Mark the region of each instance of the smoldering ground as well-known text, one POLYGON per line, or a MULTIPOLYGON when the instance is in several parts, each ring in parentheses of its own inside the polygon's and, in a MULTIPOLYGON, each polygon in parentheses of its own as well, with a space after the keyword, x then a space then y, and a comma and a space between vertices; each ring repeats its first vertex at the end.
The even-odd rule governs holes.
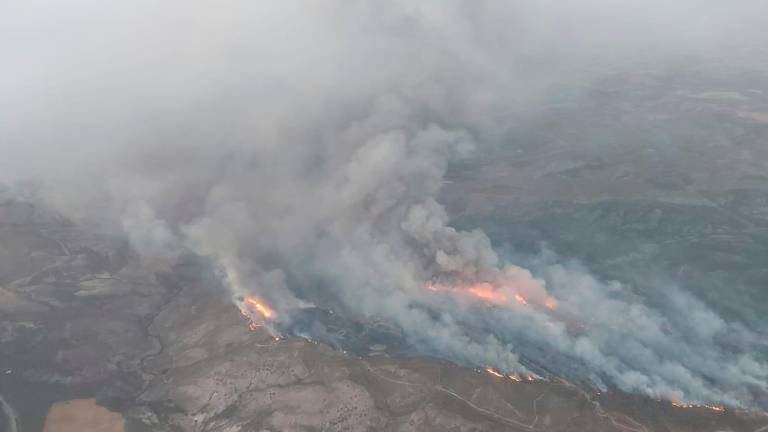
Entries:
POLYGON ((483 231, 456 231, 436 198, 449 163, 506 141, 508 127, 529 109, 547 102, 547 91, 566 80, 598 81, 603 70, 713 56, 737 56, 766 39, 755 17, 766 8, 758 1, 736 7, 726 2, 615 2, 594 0, 589 2, 353 2, 230 2, 225 4, 132 2, 29 2, 1 5, 3 64, 0 79, 4 179, 33 178, 40 182, 39 195, 75 218, 94 220, 125 234, 146 260, 192 251, 217 261, 234 298, 253 294, 275 309, 275 319, 288 329, 295 310, 326 304, 357 316, 386 319, 401 329, 414 347, 464 363, 493 367, 510 372, 530 373, 519 360, 517 345, 533 345, 577 360, 595 382, 606 380, 621 389, 669 399, 748 405, 766 388, 768 368, 758 354, 763 344, 747 327, 724 321, 701 301, 670 285, 666 308, 651 307, 627 287, 592 277, 586 269, 565 262, 544 264, 533 273, 500 259, 483 231), (484 283, 507 299, 520 295, 528 303, 491 304, 471 296, 451 295, 465 286, 484 283), (442 293, 424 289, 429 281, 446 285, 442 293), (738 342, 727 347, 720 341, 727 336, 738 342))

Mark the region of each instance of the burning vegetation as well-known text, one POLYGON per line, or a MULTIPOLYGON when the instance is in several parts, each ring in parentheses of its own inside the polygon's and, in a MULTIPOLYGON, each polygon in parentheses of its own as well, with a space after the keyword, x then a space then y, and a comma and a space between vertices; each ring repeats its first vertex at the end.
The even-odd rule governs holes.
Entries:
POLYGON ((701 409, 705 409, 717 412, 725 412, 725 407, 717 405, 709 404, 702 404, 686 403, 676 402, 672 401, 671 405, 677 408, 686 409, 696 408, 701 409))
POLYGON ((275 312, 261 300, 256 297, 249 296, 242 299, 240 307, 240 312, 249 322, 249 328, 252 330, 262 326, 264 321, 269 321, 275 318, 275 312), (258 324, 257 320, 262 322, 258 324))
POLYGON ((504 378, 504 374, 501 373, 492 368, 486 368, 485 370, 490 374, 500 378, 504 378))
MULTIPOLYGON (((552 311, 558 311, 555 315, 560 316, 564 311, 558 310, 558 300, 548 295, 528 295, 506 285, 485 282, 470 284, 457 284, 453 285, 431 281, 424 283, 424 288, 430 291, 447 293, 472 298, 487 305, 494 306, 542 307, 552 311)), ((276 312, 258 297, 252 296, 240 297, 240 312, 248 321, 250 330, 255 330, 276 319, 276 312)), ((530 375, 523 375, 516 373, 505 373, 492 367, 477 370, 483 371, 499 379, 509 380, 516 383, 534 382, 541 378, 530 375)), ((703 409, 719 413, 725 412, 726 408, 720 405, 671 401, 672 407, 680 409, 703 409)), ((276 342, 280 340, 278 336, 273 336, 276 342)))
POLYGON ((507 378, 513 381, 518 382, 532 382, 536 380, 536 378, 532 376, 528 375, 526 376, 522 376, 518 374, 504 374, 497 370, 489 367, 484 369, 486 372, 496 377, 501 378, 507 378))
POLYGON ((261 314, 264 318, 268 320, 272 318, 274 314, 273 310, 264 304, 254 297, 248 297, 243 301, 246 305, 250 306, 261 314))
POLYGON ((541 305, 548 309, 553 310, 557 309, 558 304, 556 300, 549 296, 543 299, 536 301, 527 297, 522 292, 512 292, 510 297, 504 291, 515 291, 508 288, 495 286, 490 283, 483 283, 454 286, 429 281, 425 283, 425 288, 431 291, 440 292, 446 292, 469 296, 488 304, 497 305, 501 306, 510 304, 510 298, 517 304, 526 306, 532 303, 541 305))

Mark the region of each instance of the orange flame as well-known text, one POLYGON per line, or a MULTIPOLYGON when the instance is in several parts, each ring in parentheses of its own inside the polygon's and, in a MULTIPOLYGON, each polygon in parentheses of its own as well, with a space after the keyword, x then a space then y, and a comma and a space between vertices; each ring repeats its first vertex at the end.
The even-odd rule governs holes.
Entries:
POLYGON ((274 311, 258 299, 254 297, 247 297, 243 300, 249 310, 254 311, 254 310, 261 314, 264 318, 268 320, 273 318, 275 314, 274 311))
POLYGON ((479 284, 468 287, 466 290, 469 294, 474 296, 485 301, 496 304, 506 304, 508 301, 507 296, 502 293, 498 291, 494 290, 492 286, 488 284, 479 284))
POLYGON ((671 405, 678 408, 688 409, 691 408, 697 408, 706 409, 718 412, 725 412, 725 407, 717 405, 707 404, 700 404, 686 403, 671 401, 671 405))
POLYGON ((498 377, 503 378, 504 376, 504 375, 492 368, 486 368, 485 370, 490 374, 495 376, 498 377))
POLYGON ((528 305, 528 303, 526 299, 521 295, 519 293, 515 293, 514 296, 515 299, 519 304, 524 305, 528 305))
POLYGON ((452 287, 429 281, 424 284, 426 289, 437 292, 448 292, 469 295, 489 303, 501 305, 509 303, 506 295, 498 291, 491 285, 487 283, 483 283, 462 287, 452 287))
POLYGON ((496 377, 503 378, 507 378, 513 381, 518 382, 522 382, 526 381, 531 383, 537 379, 532 376, 528 375, 520 375, 516 373, 504 375, 496 369, 489 367, 485 368, 485 370, 488 373, 496 377))
MULTIPOLYGON (((451 286, 439 283, 428 281, 423 286, 428 290, 438 292, 447 292, 470 296, 478 299, 490 304, 501 305, 509 304, 509 297, 490 283, 480 283, 471 285, 459 286, 451 286)), ((526 306, 531 304, 531 300, 527 298, 522 294, 517 292, 511 295, 517 304, 526 306)), ((548 296, 540 303, 545 307, 551 310, 557 309, 559 303, 553 298, 548 296)), ((539 303, 539 300, 534 303, 539 303)))

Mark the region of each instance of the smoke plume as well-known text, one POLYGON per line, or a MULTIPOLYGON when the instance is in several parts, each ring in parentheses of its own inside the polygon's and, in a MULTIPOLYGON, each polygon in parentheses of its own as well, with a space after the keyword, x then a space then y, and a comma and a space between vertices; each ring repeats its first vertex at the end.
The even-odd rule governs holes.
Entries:
POLYGON ((729 48, 757 46, 765 34, 754 19, 764 7, 761 2, 744 2, 740 9, 727 2, 607 2, 516 1, 508 2, 260 2, 237 0, 223 3, 155 2, 22 2, 0 6, 1 49, 6 67, 0 67, 2 178, 37 177, 43 184, 40 194, 75 218, 99 220, 127 236, 146 260, 192 252, 214 259, 235 301, 253 295, 274 309, 274 328, 289 329, 297 312, 314 306, 395 325, 413 347, 462 363, 527 374, 536 374, 522 357, 547 351, 577 363, 591 382, 666 399, 750 405, 756 393, 766 391, 768 367, 755 353, 761 342, 746 328, 725 321, 693 296, 670 286, 665 309, 654 308, 620 283, 599 281, 578 264, 543 262, 530 270, 503 261, 484 232, 453 229, 446 211, 436 199, 450 162, 504 142, 508 126, 528 109, 546 103, 548 91, 567 80, 597 81, 602 69, 631 68, 638 62, 663 62, 682 56, 738 55, 729 48))

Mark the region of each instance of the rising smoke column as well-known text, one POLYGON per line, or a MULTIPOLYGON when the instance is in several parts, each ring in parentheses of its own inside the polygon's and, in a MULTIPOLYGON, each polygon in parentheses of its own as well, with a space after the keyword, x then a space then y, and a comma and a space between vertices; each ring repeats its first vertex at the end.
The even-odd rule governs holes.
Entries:
POLYGON ((713 25, 702 30, 685 6, 667 7, 664 21, 657 21, 652 1, 617 8, 595 1, 598 7, 562 6, 562 2, 423 2, 359 3, 337 2, 232 2, 214 7, 117 1, 108 6, 79 1, 59 9, 32 4, 0 13, 3 26, 16 38, 3 38, 16 67, 2 69, 2 90, 13 109, 0 108, 3 118, 13 119, 0 132, 5 154, 23 172, 49 180, 41 194, 72 215, 97 219, 124 233, 147 260, 191 251, 214 259, 234 300, 254 295, 275 312, 269 319, 289 327, 296 310, 324 303, 356 316, 385 319, 398 325, 414 347, 464 363, 528 374, 519 357, 520 347, 534 345, 582 363, 586 374, 629 391, 678 400, 751 404, 753 392, 765 391, 767 370, 756 354, 760 340, 748 330, 723 320, 695 299, 670 287, 666 308, 655 310, 621 284, 599 281, 578 265, 550 264, 532 271, 501 261, 484 232, 455 230, 437 198, 449 160, 470 156, 473 148, 502 143, 516 114, 546 103, 546 92, 563 80, 599 80, 586 69, 600 52, 623 52, 650 45, 640 31, 653 24, 667 55, 710 47, 713 25), (722 338, 737 335, 740 352, 722 345, 722 338), (690 31, 681 46, 671 43, 682 26, 690 31), (577 19, 564 35, 563 19, 577 19), (597 20, 583 11, 601 11, 597 20))

